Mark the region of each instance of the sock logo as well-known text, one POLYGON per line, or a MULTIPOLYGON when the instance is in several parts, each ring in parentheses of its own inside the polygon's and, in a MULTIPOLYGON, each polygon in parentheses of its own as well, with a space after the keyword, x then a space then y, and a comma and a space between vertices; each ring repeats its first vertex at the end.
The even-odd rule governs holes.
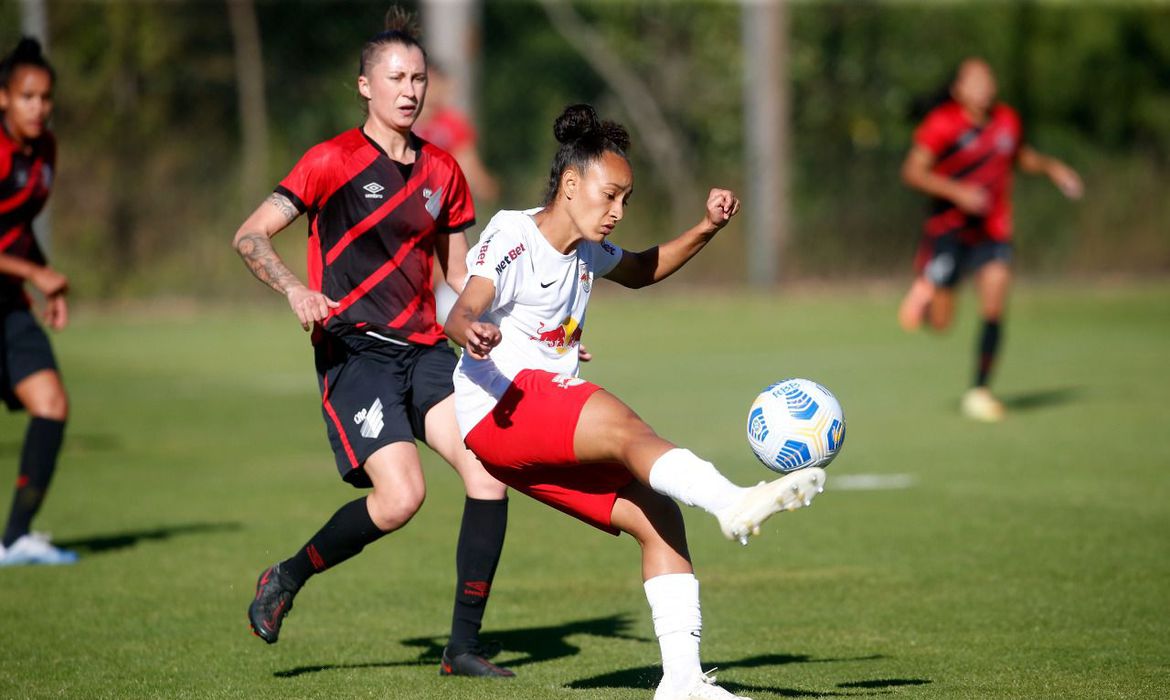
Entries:
POLYGON ((693 630, 689 633, 697 639, 701 639, 701 631, 697 630, 693 630))
POLYGON ((362 437, 374 439, 379 436, 384 426, 383 415, 383 409, 380 398, 375 398, 374 402, 368 409, 364 408, 354 415, 353 419, 355 424, 361 425, 360 433, 362 437))
POLYGON ((490 583, 486 581, 465 581, 463 593, 467 595, 486 599, 490 591, 490 583))

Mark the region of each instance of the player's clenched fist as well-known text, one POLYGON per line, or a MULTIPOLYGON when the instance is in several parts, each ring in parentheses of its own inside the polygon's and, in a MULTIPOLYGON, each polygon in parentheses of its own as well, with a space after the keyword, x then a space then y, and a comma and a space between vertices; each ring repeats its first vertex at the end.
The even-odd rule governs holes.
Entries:
POLYGON ((729 190, 715 188, 710 191, 707 202, 707 220, 716 229, 722 228, 740 210, 740 202, 733 192, 729 190))
POLYGON ((490 323, 476 321, 471 323, 467 328, 466 335, 467 340, 465 347, 471 357, 479 360, 486 359, 491 350, 499 344, 502 336, 499 327, 490 323))

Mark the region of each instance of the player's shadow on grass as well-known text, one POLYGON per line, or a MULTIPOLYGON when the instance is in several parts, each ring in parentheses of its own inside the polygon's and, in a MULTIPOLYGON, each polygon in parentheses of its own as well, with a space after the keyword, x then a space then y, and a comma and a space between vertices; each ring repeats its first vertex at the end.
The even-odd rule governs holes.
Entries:
MULTIPOLYGON (((516 668, 535 663, 573 656, 580 653, 580 648, 569 641, 570 637, 585 635, 607 638, 617 638, 651 643, 655 640, 630 634, 631 620, 626 615, 613 615, 555 625, 489 632, 484 634, 484 639, 500 643, 503 652, 494 661, 509 668, 516 668)), ((300 667, 274 672, 274 676, 284 678, 331 670, 438 665, 447 637, 417 637, 401 640, 402 645, 421 648, 415 660, 396 662, 370 662, 350 664, 324 664, 300 667)))
POLYGON ((1001 395, 1000 399, 1007 409, 1013 411, 1027 411, 1046 408, 1072 402, 1077 400, 1083 395, 1083 389, 1079 387, 1060 387, 1062 388, 1047 389, 1001 395))
MULTIPOLYGON (((119 451, 123 446, 122 440, 117 435, 106 433, 70 433, 67 438, 65 445, 69 454, 86 453, 103 453, 119 451)), ((21 428, 21 433, 16 440, 6 440, 0 441, 0 458, 15 457, 21 453, 24 441, 23 428, 21 428)))
POLYGON ((222 523, 196 523, 162 526, 155 528, 55 541, 56 546, 76 551, 81 554, 99 554, 135 546, 144 541, 165 541, 175 536, 235 531, 241 528, 240 523, 232 522, 222 523))
MULTIPOLYGON (((889 693, 886 688, 909 685, 920 685, 930 683, 929 679, 895 679, 858 681, 837 684, 846 692, 824 691, 737 683, 722 677, 718 684, 733 693, 769 693, 785 697, 854 697, 889 693), (862 688, 879 691, 866 693, 848 692, 862 688)), ((566 687, 574 689, 594 689, 615 688, 641 690, 655 687, 661 677, 661 665, 635 667, 569 682, 566 687)), ((882 655, 846 658, 816 658, 802 654, 765 654, 735 661, 707 661, 703 666, 718 668, 720 672, 741 668, 756 668, 804 663, 850 662, 883 659, 882 655)))

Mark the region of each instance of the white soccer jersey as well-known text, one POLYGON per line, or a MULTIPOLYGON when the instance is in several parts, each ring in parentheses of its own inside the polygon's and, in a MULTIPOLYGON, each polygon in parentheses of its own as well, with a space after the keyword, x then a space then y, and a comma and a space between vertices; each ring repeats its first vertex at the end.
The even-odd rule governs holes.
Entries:
POLYGON ((614 244, 581 241, 573 251, 563 255, 546 240, 531 216, 541 209, 525 211, 500 211, 489 222, 478 245, 469 251, 467 262, 469 275, 483 277, 495 284, 495 298, 481 319, 499 326, 502 338, 486 360, 475 360, 464 353, 454 373, 457 421, 464 437, 490 412, 521 369, 538 369, 576 377, 579 368, 578 349, 593 282, 611 271, 621 259, 622 250, 614 244))

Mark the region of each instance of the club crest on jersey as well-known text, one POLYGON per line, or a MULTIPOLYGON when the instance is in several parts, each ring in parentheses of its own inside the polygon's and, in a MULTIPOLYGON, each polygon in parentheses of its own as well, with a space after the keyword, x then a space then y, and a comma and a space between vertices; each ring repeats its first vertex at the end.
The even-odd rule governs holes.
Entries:
POLYGON ((441 187, 437 190, 433 191, 428 188, 423 188, 422 192, 423 196, 426 201, 424 206, 427 212, 431 215, 433 219, 437 220, 441 207, 441 200, 443 192, 443 188, 441 187))
POLYGON ((1001 133, 996 138, 996 148, 999 153, 1004 154, 1011 153, 1015 147, 1015 140, 1010 133, 1001 133))
POLYGON ((581 285, 582 291, 586 293, 590 292, 591 288, 592 275, 589 270, 587 264, 583 261, 578 261, 579 278, 581 285))
POLYGON ((381 185, 375 182, 370 182, 361 188, 368 193, 364 196, 368 199, 382 199, 385 197, 381 194, 385 188, 381 185))

